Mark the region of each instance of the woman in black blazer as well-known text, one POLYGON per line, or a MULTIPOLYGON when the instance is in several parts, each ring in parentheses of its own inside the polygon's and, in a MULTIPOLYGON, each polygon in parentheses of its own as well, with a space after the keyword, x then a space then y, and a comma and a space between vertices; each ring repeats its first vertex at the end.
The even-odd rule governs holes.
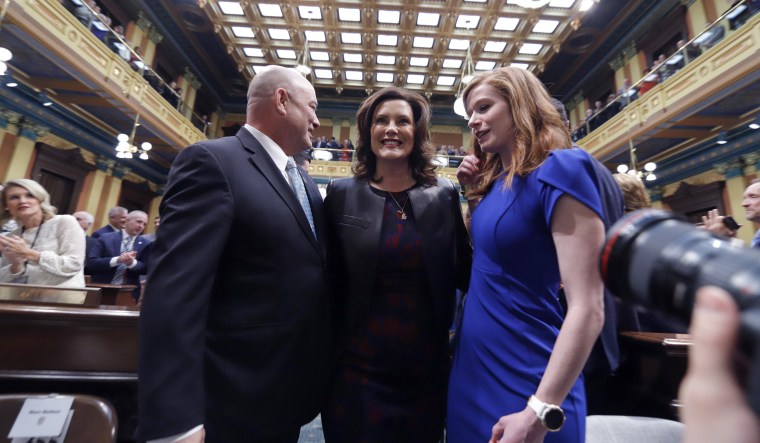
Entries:
POLYGON ((389 86, 366 99, 357 113, 359 138, 352 178, 334 180, 329 185, 325 202, 328 227, 328 258, 335 294, 335 319, 340 352, 327 405, 322 416, 327 443, 380 442, 436 442, 440 440, 444 424, 446 392, 449 365, 448 330, 452 322, 456 289, 467 290, 472 251, 462 217, 458 194, 452 182, 436 176, 429 130, 430 109, 426 100, 417 93, 389 86))

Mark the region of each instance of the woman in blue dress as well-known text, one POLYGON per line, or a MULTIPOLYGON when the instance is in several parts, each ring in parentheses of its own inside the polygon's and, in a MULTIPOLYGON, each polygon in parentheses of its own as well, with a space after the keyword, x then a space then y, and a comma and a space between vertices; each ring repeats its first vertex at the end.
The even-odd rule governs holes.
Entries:
POLYGON ((603 214, 591 156, 581 149, 561 149, 571 146, 571 140, 543 84, 530 72, 514 68, 502 68, 477 76, 463 92, 476 154, 465 159, 458 172, 461 183, 470 187, 468 197, 481 200, 472 215, 473 264, 469 292, 465 304, 458 345, 454 357, 448 396, 447 434, 449 443, 495 442, 584 442, 586 406, 581 371, 603 324, 603 285, 598 268, 598 255, 604 240, 603 214), (557 297, 562 284, 567 301, 566 313, 557 297))

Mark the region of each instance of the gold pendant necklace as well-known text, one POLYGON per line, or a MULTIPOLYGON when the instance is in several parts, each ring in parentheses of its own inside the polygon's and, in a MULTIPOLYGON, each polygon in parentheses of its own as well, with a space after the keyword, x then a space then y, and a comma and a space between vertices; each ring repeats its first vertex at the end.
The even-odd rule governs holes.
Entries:
POLYGON ((409 200, 408 196, 407 194, 407 198, 405 201, 403 206, 398 203, 398 202, 390 191, 387 191, 399 209, 396 212, 400 217, 401 220, 405 220, 407 219, 407 215, 405 212, 405 207, 409 200))

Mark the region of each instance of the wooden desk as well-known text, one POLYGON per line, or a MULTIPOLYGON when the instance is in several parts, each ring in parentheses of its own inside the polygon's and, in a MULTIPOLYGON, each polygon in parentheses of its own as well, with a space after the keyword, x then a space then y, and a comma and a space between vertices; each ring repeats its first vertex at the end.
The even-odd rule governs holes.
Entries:
POLYGON ((626 357, 615 377, 615 386, 620 390, 619 394, 628 409, 625 414, 652 416, 677 420, 676 406, 679 386, 686 372, 688 351, 692 343, 688 334, 681 334, 646 332, 622 332, 620 336, 621 353, 626 357))
POLYGON ((53 393, 88 394, 107 399, 117 409, 119 425, 119 441, 130 441, 135 430, 137 410, 137 378, 139 310, 120 306, 81 307, 57 306, 5 302, 0 304, 0 393, 53 393))
POLYGON ((101 305, 125 306, 128 307, 136 308, 136 302, 132 295, 132 291, 137 287, 134 285, 117 285, 97 283, 88 282, 87 287, 98 288, 101 290, 101 305))

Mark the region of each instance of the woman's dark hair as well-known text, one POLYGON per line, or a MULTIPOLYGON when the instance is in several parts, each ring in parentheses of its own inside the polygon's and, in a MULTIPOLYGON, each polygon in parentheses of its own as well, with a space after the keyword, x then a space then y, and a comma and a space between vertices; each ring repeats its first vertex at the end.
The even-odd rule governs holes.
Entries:
POLYGON ((408 160, 413 178, 419 183, 432 184, 436 182, 436 166, 433 162, 434 156, 434 148, 430 138, 429 125, 431 112, 428 102, 419 93, 396 87, 387 87, 377 92, 366 99, 359 108, 356 118, 359 136, 356 146, 356 161, 352 168, 356 177, 381 183, 383 177, 375 177, 376 169, 376 158, 371 148, 371 133, 375 112, 379 105, 386 101, 393 100, 404 100, 411 106, 414 120, 414 145, 408 160))

